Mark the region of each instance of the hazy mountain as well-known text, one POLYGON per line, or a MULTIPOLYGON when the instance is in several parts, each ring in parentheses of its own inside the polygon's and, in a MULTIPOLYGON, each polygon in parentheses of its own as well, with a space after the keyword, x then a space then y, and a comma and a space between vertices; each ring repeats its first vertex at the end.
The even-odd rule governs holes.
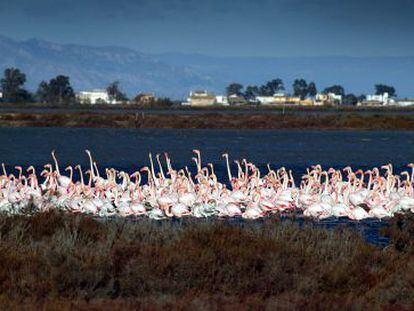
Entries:
POLYGON ((69 75, 73 85, 77 91, 86 89, 101 88, 115 80, 119 80, 123 89, 131 96, 142 91, 155 92, 159 95, 182 99, 191 89, 204 88, 217 92, 223 92, 226 85, 231 82, 240 82, 244 84, 261 84, 268 80, 279 77, 283 79, 289 91, 294 78, 302 78, 315 81, 320 89, 333 84, 342 84, 348 92, 361 93, 371 93, 375 83, 388 83, 394 86, 400 96, 414 97, 414 80, 412 76, 414 69, 414 57, 287 57, 271 58, 249 57, 216 57, 194 54, 169 53, 158 55, 151 55, 120 47, 97 47, 74 45, 63 45, 34 39, 26 41, 18 41, 0 36, 0 70, 13 66, 20 68, 28 75, 27 87, 32 90, 36 89, 39 82, 44 79, 49 79, 59 74, 69 75))
POLYGON ((40 81, 44 79, 49 79, 59 74, 69 75, 72 84, 77 91, 85 89, 102 88, 114 80, 119 80, 123 89, 131 96, 141 91, 150 92, 155 92, 160 95, 182 98, 189 89, 204 86, 209 88, 211 83, 210 78, 199 74, 191 68, 186 66, 176 66, 165 63, 150 55, 146 55, 130 49, 117 47, 94 47, 74 45, 63 45, 34 39, 20 42, 0 36, 0 70, 3 71, 6 67, 15 66, 27 74, 27 87, 32 90, 36 89, 40 81))

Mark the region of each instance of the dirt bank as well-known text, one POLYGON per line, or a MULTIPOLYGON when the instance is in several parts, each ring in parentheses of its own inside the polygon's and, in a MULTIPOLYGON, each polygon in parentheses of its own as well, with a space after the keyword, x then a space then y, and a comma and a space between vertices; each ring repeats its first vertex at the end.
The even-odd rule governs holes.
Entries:
POLYGON ((252 111, 238 114, 229 114, 224 112, 216 113, 183 113, 171 115, 167 114, 145 113, 115 113, 107 114, 96 112, 56 112, 34 113, 0 112, 0 126, 9 126, 13 127, 26 126, 98 127, 119 128, 221 128, 244 129, 291 129, 295 128, 306 129, 333 129, 402 130, 414 130, 414 115, 365 114, 351 113, 314 114, 309 115, 302 113, 272 114, 256 113, 252 111))

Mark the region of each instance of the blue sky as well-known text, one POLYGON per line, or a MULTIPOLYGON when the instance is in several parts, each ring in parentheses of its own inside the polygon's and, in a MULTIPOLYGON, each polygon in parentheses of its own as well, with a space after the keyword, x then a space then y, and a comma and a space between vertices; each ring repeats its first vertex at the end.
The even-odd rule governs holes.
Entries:
POLYGON ((198 53, 225 56, 311 56, 334 55, 369 56, 387 56, 414 55, 414 1, 408 0, 246 0, 206 0, 202 1, 186 0, 86 0, 79 1, 67 0, 0 0, 0 34, 16 39, 36 38, 63 43, 72 43, 94 45, 113 45, 130 47, 145 52, 153 53, 176 52, 198 53))

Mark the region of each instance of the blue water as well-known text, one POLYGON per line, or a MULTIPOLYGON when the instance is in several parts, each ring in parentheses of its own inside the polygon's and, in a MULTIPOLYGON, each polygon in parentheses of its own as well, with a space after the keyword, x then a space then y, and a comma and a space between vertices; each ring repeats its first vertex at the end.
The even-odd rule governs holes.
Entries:
POLYGON ((414 160, 414 132, 404 131, 354 131, 254 130, 152 129, 102 129, 80 128, 0 128, 0 160, 10 165, 23 164, 41 165, 51 160, 50 151, 54 148, 63 164, 88 163, 84 149, 89 148, 100 165, 131 168, 148 164, 148 152, 157 153, 168 152, 178 166, 189 165, 193 155, 191 150, 198 147, 202 152, 203 162, 211 162, 215 164, 224 164, 221 153, 228 152, 233 159, 247 158, 257 164, 270 163, 275 166, 303 169, 317 162, 325 166, 343 167, 349 165, 361 167, 369 167, 391 162, 398 168, 414 160))
MULTIPOLYGON (((326 167, 342 168, 348 165, 360 168, 369 168, 392 162, 397 171, 404 169, 406 164, 414 161, 414 132, 406 131, 338 131, 294 130, 259 130, 147 129, 102 129, 80 128, 0 128, 0 159, 9 169, 17 165, 33 165, 38 167, 51 161, 50 151, 55 149, 62 166, 79 164, 86 166, 88 162, 84 149, 91 150, 101 169, 110 166, 131 172, 149 163, 148 152, 159 153, 168 152, 172 158, 174 167, 194 166, 191 160, 193 156, 192 149, 196 148, 202 150, 202 163, 214 163, 218 177, 225 178, 224 163, 221 154, 227 151, 232 159, 246 158, 263 168, 269 162, 274 168, 282 166, 294 170, 297 179, 311 165, 319 163, 326 167)), ((385 242, 378 236, 378 228, 385 225, 377 221, 357 224, 347 221, 347 225, 356 227, 372 242, 379 244, 385 242)), ((339 224, 342 220, 329 220, 318 224, 330 227, 339 224)))

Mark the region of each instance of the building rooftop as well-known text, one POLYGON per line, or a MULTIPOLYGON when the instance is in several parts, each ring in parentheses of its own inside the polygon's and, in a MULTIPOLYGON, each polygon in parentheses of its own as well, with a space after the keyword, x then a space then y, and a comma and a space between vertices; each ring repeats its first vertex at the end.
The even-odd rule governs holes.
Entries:
POLYGON ((79 93, 107 93, 107 90, 103 89, 94 89, 90 90, 82 91, 79 93))

